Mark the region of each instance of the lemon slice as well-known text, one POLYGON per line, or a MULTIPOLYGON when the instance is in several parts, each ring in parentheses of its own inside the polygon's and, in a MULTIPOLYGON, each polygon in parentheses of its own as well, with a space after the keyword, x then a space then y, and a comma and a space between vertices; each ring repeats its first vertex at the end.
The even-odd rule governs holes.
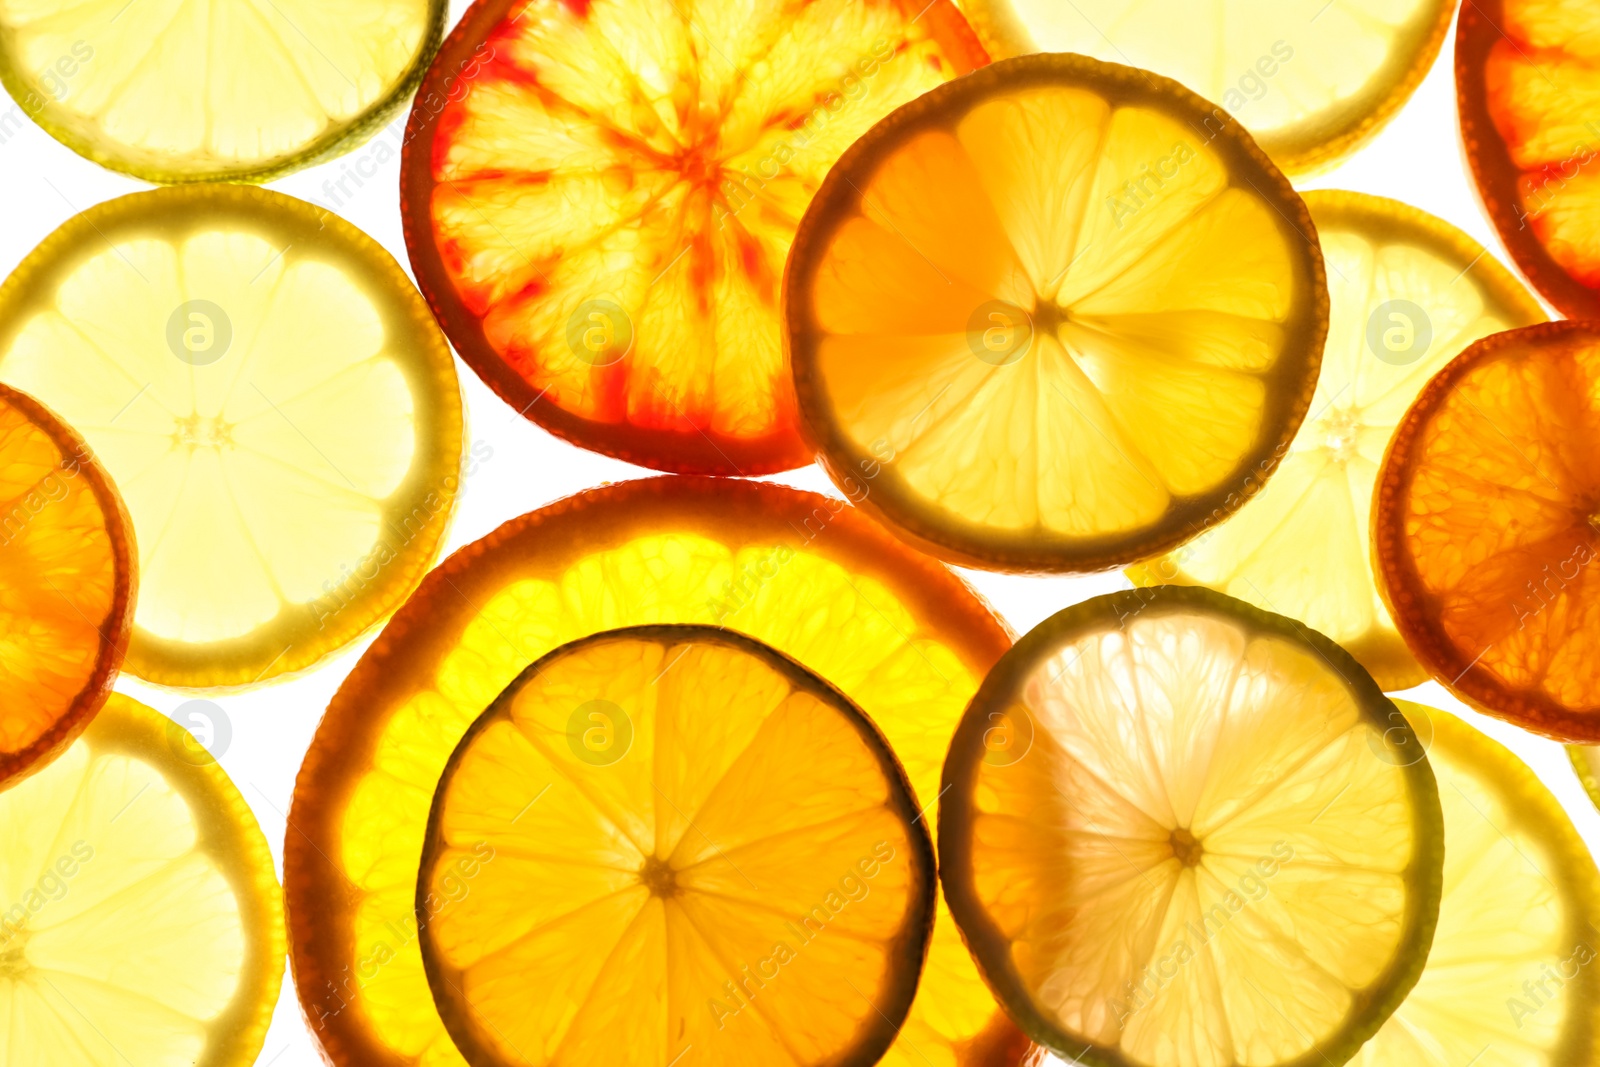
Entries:
POLYGON ((48 1064, 52 1067, 107 1067, 118 1064, 248 1067, 260 1052, 280 989, 285 949, 281 896, 267 845, 250 810, 227 776, 171 719, 115 693, 83 735, 52 765, 0 795, 0 998, 6 1065, 48 1064))
POLYGON ((1600 1052, 1594 1006, 1600 998, 1600 968, 1594 967, 1600 907, 1600 871, 1562 807, 1527 766, 1508 750, 1448 713, 1404 701, 1396 701, 1422 741, 1437 778, 1447 846, 1438 924, 1425 970, 1405 1001, 1351 1063, 1361 1067, 1550 1067, 1592 1063, 1600 1052))
POLYGON ((1326 290, 1314 231, 1298 196, 1237 125, 1173 82, 1081 57, 1050 55, 1007 60, 926 94, 873 128, 841 158, 807 212, 790 257, 785 293, 790 357, 804 425, 837 483, 871 482, 860 500, 902 536, 946 560, 1007 570, 1087 571, 1125 563, 1179 544, 1243 503, 1272 469, 1310 400, 1326 326, 1326 290))
MULTIPOLYGON (((757 638, 834 684, 871 717, 893 745, 930 820, 938 804, 940 771, 953 729, 980 679, 1011 643, 1002 624, 973 591, 941 565, 909 549, 843 501, 774 485, 727 479, 669 477, 599 487, 516 519, 443 561, 369 648, 328 707, 297 781, 285 854, 285 884, 298 990, 306 1017, 331 1062, 341 1067, 459 1067, 463 1062, 436 1011, 418 947, 415 893, 430 803, 446 761, 472 722, 528 664, 565 643, 620 626, 663 623, 721 626, 757 638)), ((996 1005, 941 904, 918 997, 882 1063, 888 1067, 1016 1067, 1036 1051, 996 1005)))
POLYGON ((964 9, 989 52, 997 59, 1033 52, 1075 52, 1151 70, 1176 79, 1219 105, 1245 125, 1280 167, 1299 176, 1334 164, 1374 136, 1411 95, 1437 57, 1456 5, 1452 0, 1213 0, 1207 4, 1176 0, 965 0, 964 9))
POLYGON ((162 184, 202 180, 263 181, 346 152, 387 121, 415 89, 443 34, 445 0, 352 0, 333 4, 307 0, 270 0, 266 3, 214 3, 209 0, 83 0, 65 5, 54 0, 0 0, 0 80, 27 114, 71 150, 114 170, 162 184))
POLYGON ((1317 191, 1304 194, 1320 237, 1330 283, 1330 329, 1312 409, 1265 489, 1235 516, 1161 558, 1128 569, 1136 584, 1201 583, 1268 610, 1294 616, 1347 648, 1387 691, 1408 688, 1427 678, 1396 631, 1376 588, 1368 545, 1372 497, 1382 455, 1401 417, 1433 374, 1472 342, 1489 334, 1546 319, 1537 300, 1479 244, 1442 220, 1396 201, 1349 192, 1317 191))
POLYGON ((1025 636, 990 673, 959 726, 946 766, 939 829, 941 875, 950 907, 991 986, 1029 1036, 1062 1055, 1113 1067, 1216 1067, 1345 1062, 1399 1004, 1422 972, 1439 907, 1443 830, 1435 779, 1408 724, 1360 667, 1334 643, 1297 623, 1205 589, 1168 586, 1102 596, 1061 612, 1025 636), (994 744, 999 728, 1032 739, 1025 749, 994 744))
POLYGON ((409 593, 431 562, 454 508, 461 446, 461 402, 449 349, 399 265, 371 239, 333 214, 280 194, 244 186, 188 186, 135 194, 100 205, 70 220, 32 251, 0 290, 0 378, 39 397, 81 432, 118 483, 137 532, 141 584, 127 666, 153 683, 185 687, 238 686, 309 667, 379 622, 409 593))
POLYGON ((424 960, 440 1013, 466 1060, 477 1067, 522 1067, 568 1061, 667 1066, 692 1053, 696 1062, 726 1066, 874 1064, 891 1044, 911 1004, 933 920, 935 873, 931 841, 900 766, 871 722, 837 690, 767 646, 711 626, 653 626, 610 631, 561 647, 525 670, 470 728, 445 768, 433 801, 417 890, 424 960))

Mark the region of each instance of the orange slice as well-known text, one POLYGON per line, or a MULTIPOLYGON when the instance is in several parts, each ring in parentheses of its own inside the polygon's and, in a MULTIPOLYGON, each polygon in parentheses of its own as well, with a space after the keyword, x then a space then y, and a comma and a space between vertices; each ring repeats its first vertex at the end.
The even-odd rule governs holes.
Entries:
POLYGON ((1465 702, 1489 714, 1565 741, 1600 741, 1600 391, 1600 329, 1590 323, 1556 322, 1496 334, 1473 345, 1435 376, 1400 422, 1382 466, 1373 518, 1373 548, 1379 587, 1402 637, 1425 669, 1465 702))
POLYGON ((1118 565, 1171 548, 1236 510, 1272 472, 1308 409, 1327 326, 1327 292, 1314 228, 1302 201, 1241 127, 1174 82, 1078 56, 1040 55, 1005 61, 930 92, 873 128, 840 159, 803 220, 789 263, 785 296, 789 353, 805 428, 836 482, 870 482, 862 503, 909 541, 947 560, 1005 570, 1089 571, 1118 565))
POLYGON ((944 772, 945 796, 939 823, 941 878, 950 908, 995 992, 1029 1035, 1065 1058, 1099 1067, 1296 1067, 1345 1063, 1397 1008, 1423 972, 1439 911, 1445 839, 1436 780, 1408 722, 1347 653, 1314 630, 1205 588, 1164 586, 1100 596, 1056 614, 1018 641, 985 680, 957 731, 944 772), (1022 753, 998 752, 989 740, 999 723, 1033 740, 1022 753))
POLYGON ((105 701, 128 644, 132 624, 135 581, 132 528, 119 495, 84 440, 34 399, 0 384, 0 635, 0 789, 44 766, 77 737, 105 701))
POLYGON ((1594 118, 1600 87, 1600 46, 1596 45, 1593 10, 1582 0, 1477 0, 1462 5, 1456 36, 1456 75, 1460 124, 1467 158, 1482 204, 1517 266, 1554 306, 1573 319, 1600 316, 1600 241, 1595 238, 1600 217, 1600 121, 1594 118))
POLYGON ((417 890, 423 956, 436 1001, 456 1045, 474 1067, 522 1067, 576 1061, 667 1067, 685 1056, 716 1066, 874 1064, 893 1041, 912 1001, 933 921, 935 878, 932 844, 902 770, 873 724, 836 689, 765 645, 712 626, 646 626, 609 631, 562 646, 525 670, 469 729, 445 768, 433 801, 417 890))
POLYGON ((893 108, 986 60, 950 0, 752 0, 700 0, 689 6, 654 0, 478 0, 446 42, 422 86, 412 114, 402 175, 402 212, 415 275, 458 352, 503 399, 549 430, 583 447, 667 471, 754 475, 808 463, 783 374, 778 309, 780 276, 796 225, 830 165, 856 137, 893 108))
MULTIPOLYGON (((957 719, 984 674, 1010 644, 1002 625, 968 587, 943 567, 908 549, 844 502, 768 484, 701 478, 660 478, 595 489, 515 520, 444 561, 370 648, 330 705, 298 778, 285 857, 285 880, 298 991, 309 1023, 336 1067, 459 1067, 462 1062, 433 1005, 417 941, 415 894, 429 806, 446 761, 473 721, 529 663, 569 641, 621 626, 658 623, 721 625, 769 644, 841 690, 887 735, 930 819, 939 797, 939 770, 957 719)), ((1031 1046, 997 1008, 941 904, 918 998, 882 1063, 897 1067, 1016 1067, 1031 1046)))

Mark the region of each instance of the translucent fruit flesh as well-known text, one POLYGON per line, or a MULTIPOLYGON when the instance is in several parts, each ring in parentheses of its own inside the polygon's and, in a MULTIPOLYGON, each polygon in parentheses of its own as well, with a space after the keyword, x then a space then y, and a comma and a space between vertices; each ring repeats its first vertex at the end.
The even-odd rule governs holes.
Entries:
POLYGON ((1237 117, 1285 172, 1298 175, 1330 167, 1372 137, 1405 102, 1436 58, 1455 6, 1448 0, 1224 0, 1203 4, 1174 0, 967 0, 964 8, 987 49, 997 59, 1035 52, 1074 52, 1150 70, 1179 81, 1237 117))
POLYGON ((124 656, 132 623, 134 578, 132 530, 119 496, 81 438, 33 399, 0 385, 0 789, 43 766, 75 738, 101 706, 124 656))
POLYGON ((1427 756, 1437 776, 1447 845, 1438 925, 1423 974, 1403 1004, 1351 1062, 1356 1067, 1450 1067, 1469 1062, 1486 1067, 1573 1067, 1592 1062, 1600 1046, 1594 1012, 1600 977, 1596 969, 1595 923, 1600 917, 1600 871, 1562 807, 1529 768, 1504 748, 1448 713, 1402 701, 1396 703, 1426 740, 1427 756))
POLYGON ((557 1062, 671 1064, 687 1054, 714 1065, 872 1064, 892 1042, 913 995, 936 899, 932 846, 902 772, 871 723, 824 682, 759 644, 711 627, 663 626, 610 631, 559 649, 526 671, 473 726, 447 767, 435 795, 417 890, 424 956, 437 1003, 457 1045, 476 1067, 529 1067, 557 1062), (469 893, 461 894, 465 874, 476 871, 469 893))
POLYGON ((1408 688, 1427 678, 1404 645, 1376 589, 1369 548, 1371 502, 1382 454, 1405 410, 1434 373, 1470 343, 1490 333, 1543 321, 1546 317, 1536 299, 1477 243, 1441 220, 1395 201, 1335 190, 1306 193, 1329 270, 1330 331, 1309 415, 1265 489, 1235 516, 1166 556, 1129 568, 1130 577, 1140 584, 1201 583, 1267 610, 1293 616, 1347 648, 1387 691, 1408 688))
POLYGON ((0 897, 7 909, 0 917, 0 1017, 6 1018, 6 1063, 85 1067, 132 1063, 203 1067, 248 1067, 260 1052, 279 993, 285 948, 281 898, 269 851, 254 817, 226 775, 172 720, 115 693, 83 735, 53 765, 0 795, 0 897))
POLYGON ((658 469, 734 475, 767 473, 808 463, 785 382, 777 316, 780 276, 796 225, 830 165, 857 136, 893 108, 985 61, 949 0, 808 0, 798 5, 711 0, 685 7, 656 0, 493 0, 477 4, 447 42, 419 96, 402 193, 408 243, 419 282, 463 358, 511 405, 573 443, 658 469))
POLYGON ((404 598, 430 563, 453 509, 461 444, 461 402, 447 345, 397 264, 369 238, 329 213, 283 195, 241 186, 189 186, 124 196, 76 217, 40 244, 0 290, 0 378, 38 395, 81 431, 114 476, 139 534, 140 591, 128 669, 155 683, 193 687, 249 684, 310 666, 367 630, 404 598))
POLYGON ((1060 1054, 1104 1067, 1211 1067, 1345 1061, 1399 1003, 1422 969, 1438 906, 1443 842, 1435 781, 1404 721, 1350 657, 1314 631, 1204 589, 1169 586, 1112 594, 1062 612, 1023 638, 983 683, 952 744, 940 823, 941 874, 950 906, 992 987, 1028 1034, 1060 1054), (995 729, 1031 737, 1027 747, 997 747, 995 729))
POLYGON ((180 0, 132 4, 117 0, 85 0, 64 5, 53 0, 0 0, 0 78, 27 114, 71 149, 104 166, 155 182, 264 180, 336 154, 382 125, 414 87, 441 36, 446 5, 438 0, 350 0, 332 5, 309 0, 275 0, 263 5, 180 0))
POLYGON ((1479 341, 1434 377, 1401 422, 1383 464, 1373 525, 1373 549, 1379 585, 1400 632, 1420 663, 1457 696, 1481 710, 1558 739, 1577 742, 1600 740, 1600 585, 1595 560, 1600 551, 1600 333, 1583 323, 1559 322, 1510 331, 1479 341))
POLYGON ((1244 501, 1276 463, 1275 450, 1292 435, 1311 396, 1327 317, 1321 258, 1301 201, 1235 124, 1209 120, 1201 102, 1179 86, 1077 56, 1035 56, 1001 63, 932 93, 880 124, 844 156, 813 203, 791 256, 786 291, 790 357, 806 429, 838 484, 873 480, 863 503, 909 540, 945 559, 1000 569, 1093 570, 1124 563, 1181 542, 1244 501))
MULTIPOLYGON (((463 1062, 435 1010, 418 949, 414 894, 429 806, 444 763, 473 720, 529 663, 561 644, 603 630, 648 622, 723 625, 776 647, 843 690, 886 733, 930 819, 937 807, 939 770, 955 723, 982 676, 1010 643, 1001 625, 971 591, 941 566, 912 553, 843 503, 773 485, 673 477, 598 489, 524 517, 446 561, 367 653, 330 707, 301 772, 291 817, 299 832, 286 841, 286 884, 299 992, 307 1017, 327 1053, 338 1067, 459 1067, 463 1062)), ((884 1063, 896 1067, 1016 1067, 1031 1046, 997 1008, 941 904, 918 997, 884 1063)))

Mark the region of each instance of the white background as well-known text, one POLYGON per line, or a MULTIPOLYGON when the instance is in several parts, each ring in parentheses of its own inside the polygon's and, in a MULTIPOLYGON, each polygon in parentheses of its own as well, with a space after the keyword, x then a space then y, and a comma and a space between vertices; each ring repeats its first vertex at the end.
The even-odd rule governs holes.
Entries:
MULTIPOLYGON (((1337 169, 1303 184, 1308 188, 1342 188, 1389 196, 1435 213, 1464 230, 1506 263, 1510 262, 1474 197, 1459 144, 1454 103, 1453 29, 1436 64, 1409 104, 1377 139, 1337 169)), ((601 482, 636 478, 650 472, 566 445, 516 414, 457 361, 468 415, 468 443, 485 442, 494 455, 465 483, 446 550, 474 541, 510 518, 601 482)), ((252 807, 279 863, 295 776, 324 707, 369 642, 368 637, 306 677, 218 700, 230 723, 233 738, 220 760, 252 807)), ((0 272, 8 273, 43 238, 74 214, 100 202, 148 187, 83 160, 24 119, 22 128, 0 144, 0 272)), ((333 209, 381 242, 409 272, 398 209, 398 155, 378 151, 378 142, 398 146, 404 113, 370 143, 342 158, 273 183, 271 187, 333 209)), ((1405 695, 1460 713, 1524 757, 1565 805, 1592 848, 1600 839, 1600 818, 1578 784, 1559 746, 1467 711, 1434 682, 1405 695)), ((1067 605, 1130 584, 1117 573, 1081 578, 1022 577, 964 572, 1020 634, 1067 605)), ((282 999, 258 1064, 278 1067, 321 1064, 286 974, 282 999)), ((124 676, 117 688, 168 714, 191 697, 151 688, 124 676)), ((809 467, 770 480, 838 495, 818 468, 809 467)), ((454 0, 449 21, 453 27, 467 3, 454 0)), ((0 96, 0 114, 11 102, 0 96)))

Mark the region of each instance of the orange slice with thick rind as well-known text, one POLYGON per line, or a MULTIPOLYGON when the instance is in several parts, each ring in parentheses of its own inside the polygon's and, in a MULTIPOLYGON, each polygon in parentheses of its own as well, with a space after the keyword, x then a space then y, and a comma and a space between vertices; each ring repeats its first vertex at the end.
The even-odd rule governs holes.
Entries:
POLYGON ((119 494, 83 439, 33 398, 0 384, 0 634, 0 789, 43 767, 78 736, 105 701, 126 651, 132 626, 136 577, 132 527, 119 494))
MULTIPOLYGON (((985 672, 1009 645, 1009 635, 983 602, 946 568, 908 549, 843 501, 758 482, 676 477, 597 488, 511 522, 442 563, 363 657, 330 705, 299 775, 286 843, 285 878, 297 987, 309 1025, 336 1067, 459 1067, 462 1061, 435 1010, 416 940, 414 897, 429 805, 445 762, 473 720, 529 663, 568 641, 620 626, 655 623, 721 625, 769 644, 836 686, 865 711, 889 739, 930 819, 938 806, 939 772, 956 720, 985 672)), ((941 903, 918 996, 896 1042, 880 1062, 896 1067, 1017 1067, 1032 1047, 996 1006, 941 903)))
POLYGON ((1594 12, 1581 0, 1477 0, 1462 5, 1457 27, 1455 65, 1459 115, 1465 153, 1481 202, 1516 265, 1542 295, 1569 318, 1591 318, 1600 315, 1600 242, 1595 237, 1600 219, 1600 182, 1594 167, 1600 148, 1600 125, 1593 118, 1600 95, 1600 52, 1595 45, 1594 12))
POLYGON ((578 445, 650 467, 679 472, 757 475, 808 463, 783 372, 778 310, 779 280, 796 225, 830 165, 856 137, 893 108, 986 61, 950 0, 811 0, 798 6, 716 0, 680 5, 651 0, 478 0, 447 40, 418 94, 407 135, 401 207, 415 275, 456 348, 486 383, 518 411, 578 445))
POLYGON ((1380 590, 1402 637, 1423 667, 1461 700, 1486 713, 1563 741, 1600 741, 1600 402, 1600 326, 1566 320, 1499 333, 1475 343, 1435 376, 1402 419, 1383 461, 1372 520, 1373 553, 1380 590))
POLYGON ((920 97, 873 128, 841 158, 809 209, 791 253, 785 287, 788 353, 805 430, 837 484, 866 483, 861 503, 907 540, 948 561, 1004 570, 1087 571, 1123 564, 1176 546, 1238 508, 1273 470, 1310 403, 1327 323, 1327 292, 1314 228, 1302 201, 1241 127, 1174 82, 1077 55, 1034 55, 998 63, 920 97))
POLYGON ((473 1067, 523 1067, 577 1061, 667 1066, 688 1055, 713 1067, 872 1065, 894 1041, 911 1004, 932 926, 936 890, 932 843, 903 771, 872 722, 834 687, 769 647, 715 626, 647 626, 608 631, 564 645, 527 668, 472 725, 448 762, 433 800, 417 889, 423 956, 436 1003, 458 1048, 473 1067))

